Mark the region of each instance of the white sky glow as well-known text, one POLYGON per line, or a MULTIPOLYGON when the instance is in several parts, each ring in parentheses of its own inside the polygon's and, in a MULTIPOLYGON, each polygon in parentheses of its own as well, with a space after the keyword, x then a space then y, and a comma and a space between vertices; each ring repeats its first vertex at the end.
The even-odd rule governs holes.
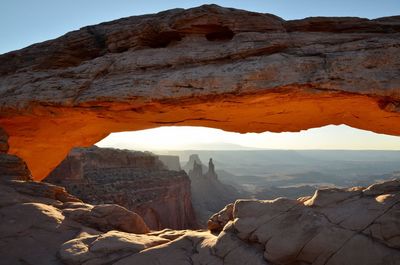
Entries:
POLYGON ((297 132, 271 133, 272 132, 242 134, 204 127, 176 126, 162 127, 151 129, 138 131, 113 133, 95 145, 102 147, 112 147, 124 149, 141 150, 227 150, 254 149, 332 149, 355 150, 400 150, 400 137, 378 134, 371 132, 353 128, 345 125, 331 125, 312 129, 297 132))

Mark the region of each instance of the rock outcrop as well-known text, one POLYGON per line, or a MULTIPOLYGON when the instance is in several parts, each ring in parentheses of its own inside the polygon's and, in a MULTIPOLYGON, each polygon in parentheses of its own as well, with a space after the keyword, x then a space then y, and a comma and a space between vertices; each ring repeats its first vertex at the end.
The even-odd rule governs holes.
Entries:
POLYGON ((4 130, 4 129, 0 127, 0 154, 3 153, 7 153, 9 149, 8 140, 8 135, 4 130))
POLYGON ((167 169, 175 171, 179 171, 182 170, 181 168, 179 156, 169 155, 157 155, 157 156, 161 162, 165 165, 167 169))
POLYGON ((92 205, 81 203, 67 203, 63 205, 63 214, 70 219, 78 222, 89 227, 95 228, 99 231, 106 232, 114 229, 131 233, 142 234, 150 231, 142 217, 135 213, 130 211, 123 207, 115 204, 104 204, 92 206, 92 205))
POLYGON ((202 228, 207 226, 207 221, 213 214, 217 212, 227 204, 238 199, 245 197, 245 196, 232 186, 219 182, 212 159, 210 158, 208 167, 203 165, 198 155, 195 154, 190 156, 188 163, 183 167, 188 169, 191 164, 193 168, 189 170, 189 175, 191 182, 191 188, 193 208, 194 208, 198 222, 202 228))
POLYGON ((220 211, 211 216, 207 223, 207 228, 212 232, 218 232, 222 231, 222 230, 228 222, 233 220, 233 207, 234 205, 235 204, 231 203, 227 205, 220 211))
MULTIPOLYGON (((64 188, 45 183, 10 180, 2 180, 0 184, 0 264, 47 264, 51 265, 60 264, 78 264, 76 263, 64 263, 59 260, 57 252, 62 252, 65 243, 77 237, 101 235, 104 231, 106 236, 112 236, 114 230, 138 233, 150 232, 141 217, 117 205, 105 205, 93 206, 85 204, 75 197, 67 193, 64 188)), ((110 240, 116 244, 119 240, 110 240)), ((166 241, 159 238, 158 242, 166 241)), ((97 248, 92 250, 97 254, 97 248)), ((110 257, 116 255, 110 252, 110 257)), ((123 241, 122 235, 119 241, 123 241)), ((78 247, 73 251, 79 251, 78 247)))
POLYGON ((329 189, 317 190, 313 196, 296 200, 281 198, 267 201, 247 200, 237 200, 233 206, 228 206, 209 220, 209 228, 215 231, 221 230, 249 243, 262 246, 265 259, 272 264, 400 264, 400 222, 398 217, 400 213, 400 179, 372 185, 367 188, 356 187, 349 189, 329 189), (230 216, 230 220, 226 219, 230 216))
POLYGON ((400 17, 388 17, 371 20, 359 18, 307 18, 302 20, 286 21, 273 15, 256 13, 210 5, 189 9, 174 9, 156 14, 131 17, 82 28, 60 37, 0 56, 0 124, 10 136, 10 152, 19 156, 27 162, 36 180, 43 179, 67 154, 73 146, 91 146, 112 132, 144 129, 167 125, 192 125, 213 127, 236 132, 294 131, 331 124, 341 124, 386 134, 400 135, 400 78, 399 73, 400 49, 398 42, 400 35, 400 17))
POLYGON ((31 174, 25 162, 17 156, 8 154, 7 153, 9 149, 8 140, 8 136, 6 132, 0 127, 0 181, 5 179, 12 180, 31 180, 32 178, 31 174))
MULTIPOLYGON (((177 229, 196 228, 197 224, 191 201, 190 180, 185 171, 178 171, 166 170, 164 165, 157 156, 147 152, 141 152, 108 148, 99 148, 94 146, 89 148, 74 148, 58 167, 47 177, 45 181, 63 186, 72 194, 82 199, 84 202, 97 205, 107 203, 117 204, 137 213, 142 216, 148 226, 152 229, 159 229, 168 228, 177 229)), ((83 220, 88 218, 84 215, 83 220)))
MULTIPOLYGON (((118 205, 100 205, 94 206, 82 203, 82 201, 70 194, 62 187, 43 182, 23 181, 20 175, 12 175, 4 173, 9 171, 9 169, 4 170, 4 164, 0 163, 0 264, 18 264, 22 265, 31 264, 45 264, 52 265, 63 264, 62 256, 64 243, 78 236, 99 235, 103 232, 112 231, 104 236, 108 239, 113 237, 113 230, 117 229, 123 232, 114 232, 124 234, 123 231, 139 234, 148 233, 149 229, 140 216, 118 205)), ((122 235, 119 240, 111 239, 111 243, 117 243, 123 239, 122 235)), ((1 156, 15 157, 2 152, 1 156)), ((157 242, 166 242, 161 237, 157 242)), ((26 169, 27 177, 31 173, 26 169)), ((110 258, 116 255, 110 252, 110 258)), ((78 251, 78 245, 73 251, 78 251)), ((149 237, 147 243, 153 239, 149 237)), ((97 253, 97 247, 93 251, 97 253)), ((21 159, 17 157, 23 164, 21 159)))
POLYGON ((367 188, 337 189, 319 190, 311 197, 294 200, 281 198, 267 201, 247 200, 239 200, 228 206, 210 220, 209 225, 214 222, 213 232, 169 229, 142 234, 148 231, 142 222, 137 222, 138 217, 127 210, 120 211, 118 206, 94 206, 82 203, 71 195, 60 196, 60 200, 54 198, 55 192, 43 193, 43 190, 63 189, 50 184, 21 181, 12 181, 2 180, 0 184, 0 264, 14 264, 18 265, 33 264, 55 265, 59 264, 78 265, 135 264, 139 265, 158 264, 172 265, 195 264, 235 265, 252 264, 277 264, 377 265, 400 264, 400 231, 399 227, 400 201, 400 181, 398 180, 373 185, 367 188), (98 207, 102 210, 94 210, 98 207))
POLYGON ((2 153, 0 153, 0 175, 2 179, 6 179, 13 180, 11 179, 20 180, 31 180, 32 178, 31 174, 25 162, 20 158, 15 155, 11 155, 2 153))
POLYGON ((209 169, 202 163, 198 154, 191 154, 189 157, 189 159, 182 168, 189 174, 192 169, 193 171, 196 167, 199 172, 197 173, 192 173, 201 175, 209 169), (198 167, 194 165, 196 164, 201 166, 201 168, 198 168, 198 167), (201 169, 201 173, 200 171, 201 169))

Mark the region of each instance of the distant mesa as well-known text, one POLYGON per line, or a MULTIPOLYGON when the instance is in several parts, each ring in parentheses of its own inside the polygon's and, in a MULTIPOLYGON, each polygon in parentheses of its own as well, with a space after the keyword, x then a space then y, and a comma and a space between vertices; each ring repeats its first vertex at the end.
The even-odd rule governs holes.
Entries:
POLYGON ((204 228, 207 224, 207 220, 216 212, 217 212, 227 204, 240 198, 244 198, 242 193, 232 186, 223 183, 219 181, 215 170, 215 166, 211 157, 209 160, 208 167, 203 164, 198 154, 191 154, 189 160, 184 167, 186 169, 190 167, 188 175, 189 175, 191 182, 192 203, 195 211, 198 222, 204 228))
POLYGON ((218 177, 215 171, 215 167, 211 157, 209 160, 208 168, 204 166, 200 160, 199 156, 196 153, 195 155, 191 155, 189 160, 188 165, 185 166, 186 168, 192 164, 192 168, 189 172, 189 177, 193 180, 196 178, 201 178, 218 179, 218 177), (206 172, 204 175, 203 172, 203 167, 206 168, 206 172))
POLYGON ((165 165, 167 169, 177 171, 182 171, 180 163, 179 156, 167 155, 159 155, 157 154, 158 159, 165 165))
POLYGON ((202 172, 206 172, 208 170, 206 166, 202 163, 198 154, 191 154, 188 161, 182 168, 189 174, 192 169, 193 171, 194 167, 194 163, 198 164, 196 165, 201 165, 202 171, 202 172))

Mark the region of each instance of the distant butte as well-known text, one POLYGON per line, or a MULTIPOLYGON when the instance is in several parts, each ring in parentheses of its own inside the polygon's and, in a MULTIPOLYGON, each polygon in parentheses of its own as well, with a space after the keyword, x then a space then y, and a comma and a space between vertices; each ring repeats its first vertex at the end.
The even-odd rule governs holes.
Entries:
POLYGON ((79 29, 60 37, 0 56, 0 125, 9 133, 10 153, 20 156, 28 165, 35 180, 41 180, 63 159, 73 146, 91 146, 112 132, 137 130, 167 125, 188 125, 213 127, 235 132, 294 131, 331 124, 343 124, 380 133, 400 135, 400 16, 382 18, 371 20, 351 17, 333 18, 318 17, 287 21, 270 14, 256 13, 211 5, 188 9, 174 9, 156 14, 130 17, 79 29))

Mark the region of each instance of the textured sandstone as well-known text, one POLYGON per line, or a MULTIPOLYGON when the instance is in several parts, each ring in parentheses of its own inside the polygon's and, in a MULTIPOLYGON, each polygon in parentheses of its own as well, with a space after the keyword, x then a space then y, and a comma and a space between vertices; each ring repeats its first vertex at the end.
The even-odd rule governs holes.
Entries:
POLYGON ((3 128, 0 128, 0 154, 3 153, 7 153, 9 149, 8 140, 8 135, 4 130, 3 128))
MULTIPOLYGON (((332 189, 318 190, 313 197, 307 200, 297 201, 282 198, 271 201, 243 200, 236 201, 233 207, 233 214, 230 221, 226 222, 221 234, 228 231, 234 236, 250 243, 262 245, 265 259, 272 264, 377 264, 400 264, 400 256, 399 239, 400 233, 398 217, 400 213, 400 180, 395 180, 373 185, 365 189, 360 188, 346 189, 332 189)), ((221 211, 219 215, 229 212, 228 208, 221 211)), ((215 223, 215 216, 209 221, 215 223)))
POLYGON ((31 180, 32 178, 31 173, 26 164, 22 159, 15 155, 11 155, 7 153, 9 149, 8 139, 8 135, 0 126, 0 181, 5 180, 31 180))
MULTIPOLYGON (((53 265, 61 263, 57 256, 60 246, 65 242, 73 238, 79 233, 101 234, 101 231, 105 232, 115 229, 122 231, 138 233, 147 233, 149 230, 141 217, 134 213, 118 205, 91 205, 83 204, 80 200, 66 192, 65 188, 43 182, 21 181, 21 175, 10 175, 10 166, 0 162, 0 264, 46 264, 53 265)), ((15 156, 2 153, 1 156, 14 158, 15 156)), ((158 243, 165 242, 160 239, 158 243)), ((23 161, 17 157, 24 165, 23 161)), ((116 242, 111 239, 111 243, 116 242)))
POLYGON ((42 183, 30 181, 29 182, 19 181, 12 181, 8 182, 8 186, 12 187, 17 191, 22 194, 37 197, 50 198, 48 199, 60 201, 64 203, 71 202, 80 202, 82 201, 67 192, 64 187, 62 187, 43 182, 42 183))
POLYGON ((209 231, 216 232, 220 232, 229 221, 233 220, 233 208, 234 204, 232 203, 227 205, 222 209, 222 210, 210 217, 210 218, 207 223, 207 227, 209 231))
POLYGON ((83 28, 60 37, 0 56, 0 124, 10 136, 10 152, 23 158, 29 166, 35 179, 43 179, 66 155, 73 146, 90 146, 112 132, 144 129, 165 125, 194 125, 214 127, 237 132, 294 131, 331 124, 343 124, 380 133, 400 135, 400 79, 399 75, 400 49, 400 17, 391 17, 372 20, 357 18, 312 18, 290 21, 268 14, 261 14, 209 5, 186 10, 175 9, 155 14, 126 18, 83 28))
POLYGON ((59 188, 53 185, 22 181, 0 181, 0 264, 35 264, 56 265, 60 264, 77 265, 136 264, 141 265, 160 264, 171 265, 192 264, 196 265, 207 264, 219 265, 298 264, 359 265, 357 264, 376 265, 400 264, 400 231, 399 227, 400 205, 400 180, 396 180, 367 187, 343 190, 334 189, 320 190, 312 197, 301 201, 281 198, 271 201, 239 200, 227 207, 217 215, 218 223, 223 229, 217 236, 207 231, 175 230, 168 229, 144 234, 126 233, 126 224, 132 221, 132 213, 119 206, 106 205, 94 206, 77 202, 72 195, 64 195, 62 200, 58 200, 50 190, 59 188))
MULTIPOLYGON (((77 237, 84 232, 93 235, 101 235, 103 231, 107 232, 114 229, 122 231, 139 232, 143 233, 149 231, 140 217, 131 212, 116 205, 93 206, 84 204, 68 193, 63 188, 45 183, 37 183, 29 181, 1 181, 0 189, 0 264, 44 264, 48 265, 63 264, 56 255, 64 243, 77 237), (76 211, 81 211, 80 215, 76 211)), ((111 238, 106 241, 115 244, 117 240, 111 238)), ((123 241, 125 237, 123 232, 119 232, 123 241)), ((109 234, 106 233, 107 237, 115 237, 113 233, 109 234)), ((102 252, 102 249, 94 253, 102 252)), ((159 243, 165 242, 160 239, 159 243)))
POLYGON ((5 180, 3 179, 12 180, 31 180, 32 178, 30 171, 27 166, 26 164, 22 159, 15 155, 11 155, 4 153, 0 153, 0 176, 1 176, 0 180, 5 180))
POLYGON ((106 148, 91 147, 89 148, 74 148, 62 162, 44 181, 64 186, 70 193, 91 204, 100 204, 109 203, 118 204, 141 215, 149 228, 154 230, 166 228, 181 229, 198 227, 191 201, 190 180, 184 171, 168 171, 158 157, 150 153, 106 148))
POLYGON ((118 205, 112 204, 106 204, 93 206, 91 205, 80 203, 64 204, 63 214, 69 217, 70 219, 94 228, 100 231, 108 231, 114 229, 121 231, 139 234, 148 233, 149 229, 143 220, 139 215, 124 208, 118 205))
POLYGON ((93 235, 83 234, 76 238, 66 242, 62 245, 59 251, 59 255, 63 263, 70 265, 88 264, 111 264, 112 261, 118 260, 124 257, 151 247, 169 242, 169 240, 154 236, 132 234, 116 231, 111 231, 100 235, 93 235))

